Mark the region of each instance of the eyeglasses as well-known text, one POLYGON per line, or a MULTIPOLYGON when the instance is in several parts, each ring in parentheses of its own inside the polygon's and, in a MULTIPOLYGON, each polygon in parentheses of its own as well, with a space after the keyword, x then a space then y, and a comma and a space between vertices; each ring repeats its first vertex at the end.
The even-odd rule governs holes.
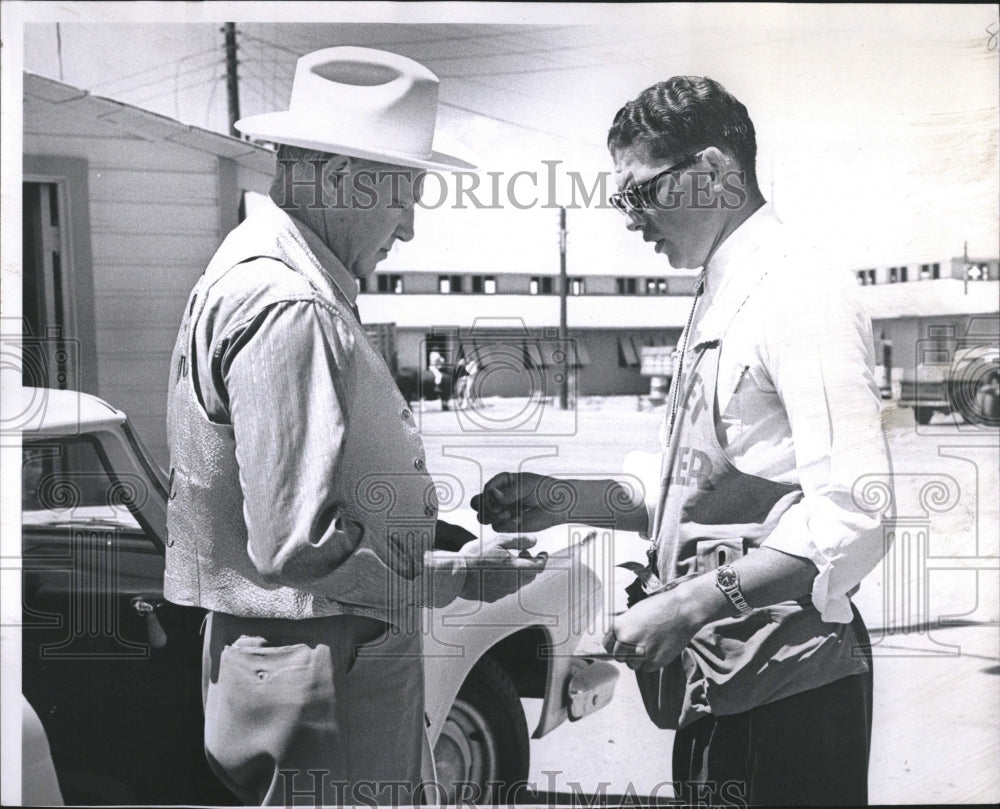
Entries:
POLYGON ((656 207, 658 203, 655 198, 650 192, 655 191, 659 182, 662 178, 695 162, 701 153, 697 152, 686 157, 655 175, 642 183, 634 184, 610 196, 608 201, 623 214, 640 213, 650 208, 656 207))

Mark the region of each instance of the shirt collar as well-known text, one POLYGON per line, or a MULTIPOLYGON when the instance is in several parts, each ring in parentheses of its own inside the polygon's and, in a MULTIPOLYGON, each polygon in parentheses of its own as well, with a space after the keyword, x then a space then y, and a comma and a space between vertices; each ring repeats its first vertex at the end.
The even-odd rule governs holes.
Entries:
POLYGON ((323 278, 334 287, 352 306, 356 305, 358 290, 357 281, 318 235, 312 229, 283 209, 268 197, 261 203, 264 208, 260 213, 272 219, 278 228, 279 238, 286 247, 305 254, 305 259, 322 272, 323 278))
POLYGON ((692 345, 721 339, 733 317, 767 271, 767 263, 754 260, 755 255, 760 249, 776 240, 780 222, 769 203, 765 203, 737 228, 720 246, 705 267, 703 277, 706 283, 703 300, 700 306, 701 314, 693 330, 692 345))
POLYGON ((732 232, 718 248, 705 267, 706 282, 710 291, 719 290, 732 272, 734 264, 741 264, 748 254, 754 252, 765 241, 770 239, 769 233, 774 226, 780 223, 770 203, 765 203, 732 232))
POLYGON ((356 279, 317 234, 300 220, 289 214, 289 218, 301 234, 320 266, 336 285, 353 306, 356 302, 358 291, 358 284, 356 279))

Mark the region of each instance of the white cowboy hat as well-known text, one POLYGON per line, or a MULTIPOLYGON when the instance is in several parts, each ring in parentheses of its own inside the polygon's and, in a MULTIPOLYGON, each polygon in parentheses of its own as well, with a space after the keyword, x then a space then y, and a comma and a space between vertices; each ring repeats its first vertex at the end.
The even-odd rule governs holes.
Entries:
POLYGON ((236 122, 236 128, 253 138, 409 167, 440 170, 475 169, 474 165, 461 158, 433 150, 439 79, 424 66, 404 56, 373 49, 346 46, 325 49, 305 55, 298 60, 288 110, 249 116, 236 122))

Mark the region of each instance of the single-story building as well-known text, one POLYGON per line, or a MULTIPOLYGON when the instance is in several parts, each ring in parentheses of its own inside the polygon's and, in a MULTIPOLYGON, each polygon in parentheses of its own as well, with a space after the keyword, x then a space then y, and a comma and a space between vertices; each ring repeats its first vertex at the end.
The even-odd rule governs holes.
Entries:
POLYGON ((24 76, 23 218, 24 256, 25 384, 77 389, 99 395, 129 415, 158 462, 167 464, 165 413, 169 360, 186 297, 225 234, 238 223, 243 190, 265 191, 270 182, 274 154, 249 143, 192 126, 28 72, 24 76), (53 348, 32 349, 38 342, 53 348))

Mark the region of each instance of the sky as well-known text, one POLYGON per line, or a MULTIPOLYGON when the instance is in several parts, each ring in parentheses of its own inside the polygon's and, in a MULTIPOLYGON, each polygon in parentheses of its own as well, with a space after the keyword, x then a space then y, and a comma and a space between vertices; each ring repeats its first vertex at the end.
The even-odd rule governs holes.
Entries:
POLYGON ((25 69, 212 130, 227 131, 221 21, 235 20, 239 36, 241 114, 245 115, 285 108, 297 56, 328 45, 357 44, 397 51, 427 64, 441 79, 438 129, 462 141, 484 171, 502 171, 501 193, 515 171, 536 172, 537 190, 525 176, 518 181, 520 203, 538 200, 531 209, 456 210, 450 205, 418 212, 416 241, 394 249, 383 270, 557 272, 558 264, 557 211, 543 203, 568 204, 568 266, 571 274, 645 274, 670 272, 663 256, 655 256, 613 209, 573 206, 567 172, 577 171, 589 186, 612 165, 603 144, 614 111, 649 85, 675 74, 710 75, 745 103, 757 129, 761 187, 780 215, 824 247, 834 260, 850 268, 945 261, 969 244, 970 255, 995 256, 1000 252, 998 129, 1000 88, 996 6, 709 4, 606 6, 470 4, 205 3, 37 4, 25 7, 24 52, 25 69), (554 186, 545 180, 557 160, 554 186))

